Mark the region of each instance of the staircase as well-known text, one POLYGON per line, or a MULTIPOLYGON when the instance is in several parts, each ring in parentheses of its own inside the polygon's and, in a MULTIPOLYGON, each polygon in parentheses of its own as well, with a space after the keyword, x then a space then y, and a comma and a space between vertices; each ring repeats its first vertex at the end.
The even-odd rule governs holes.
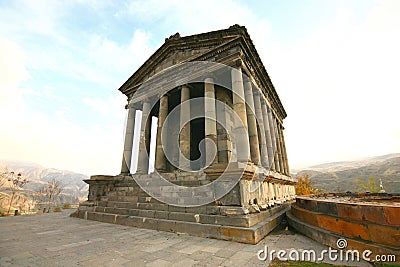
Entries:
POLYGON ((237 206, 220 206, 212 204, 196 207, 181 207, 173 206, 162 203, 148 195, 135 184, 127 186, 122 184, 116 186, 98 201, 82 203, 76 212, 70 216, 103 222, 156 230, 177 233, 185 233, 196 236, 219 239, 252 244, 256 244, 277 226, 283 219, 286 211, 290 208, 290 204, 286 203, 269 208, 265 210, 253 209, 253 213, 249 213, 241 207, 237 206))

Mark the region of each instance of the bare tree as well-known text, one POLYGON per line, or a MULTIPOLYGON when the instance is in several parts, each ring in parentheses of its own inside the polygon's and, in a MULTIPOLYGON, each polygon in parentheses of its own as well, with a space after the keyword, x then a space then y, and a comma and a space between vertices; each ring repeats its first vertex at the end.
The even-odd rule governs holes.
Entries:
POLYGON ((6 180, 10 182, 11 196, 10 203, 9 201, 9 206, 7 214, 9 214, 15 196, 17 191, 18 191, 25 185, 29 182, 27 179, 23 178, 21 173, 15 174, 14 170, 10 172, 6 171, 7 172, 3 173, 3 177, 6 177, 6 180))
POLYGON ((62 182, 54 179, 52 179, 48 184, 41 189, 41 193, 47 197, 48 201, 48 207, 47 212, 49 212, 51 207, 51 205, 55 200, 61 193, 63 190, 63 186, 62 182))
POLYGON ((1 187, 7 182, 10 175, 10 173, 6 167, 5 170, 0 173, 0 187, 1 187))
MULTIPOLYGON (((3 185, 7 182, 7 174, 6 176, 7 171, 0 173, 0 188, 4 186, 3 185)), ((0 192, 0 199, 2 199, 6 197, 7 195, 7 194, 0 192)))

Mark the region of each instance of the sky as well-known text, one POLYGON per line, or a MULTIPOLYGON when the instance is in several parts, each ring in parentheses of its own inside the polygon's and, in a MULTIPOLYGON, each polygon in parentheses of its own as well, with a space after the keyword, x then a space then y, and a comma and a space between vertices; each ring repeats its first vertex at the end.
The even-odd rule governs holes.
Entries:
POLYGON ((0 159, 36 162, 44 166, 90 174, 116 174, 120 172, 126 114, 126 97, 117 90, 163 43, 165 38, 177 32, 183 36, 227 28, 235 23, 246 27, 288 114, 284 122, 286 147, 291 168, 301 168, 324 162, 354 160, 367 157, 400 152, 400 106, 398 102, 400 98, 400 1, 305 0, 301 1, 232 1, 228 0, 212 1, 99 1, 95 0, 47 1, 0 1, 0 159))

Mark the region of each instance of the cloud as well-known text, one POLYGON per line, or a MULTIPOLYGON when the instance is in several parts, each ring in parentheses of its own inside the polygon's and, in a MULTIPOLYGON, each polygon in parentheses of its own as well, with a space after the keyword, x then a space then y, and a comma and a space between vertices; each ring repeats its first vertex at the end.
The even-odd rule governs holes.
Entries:
POLYGON ((170 35, 179 32, 183 36, 227 28, 232 25, 237 24, 246 25, 251 32, 258 33, 251 36, 255 39, 260 40, 264 39, 271 34, 271 27, 269 21, 259 16, 246 5, 240 2, 227 0, 217 1, 205 0, 207 1, 194 1, 189 4, 185 1, 181 0, 169 1, 160 2, 160 1, 151 0, 147 1, 145 5, 140 1, 133 1, 129 3, 127 9, 121 15, 132 17, 133 20, 147 24, 157 23, 157 30, 162 29, 166 34, 168 38, 168 31, 170 35))
POLYGON ((0 39, 0 51, 1 55, 0 68, 0 106, 11 108, 17 108, 13 105, 18 103, 22 104, 20 100, 21 96, 19 91, 17 88, 19 84, 23 81, 27 80, 30 76, 24 65, 25 60, 26 56, 17 44, 4 39, 0 39))
POLYGON ((346 160, 394 152, 400 149, 399 138, 392 138, 398 134, 398 126, 393 123, 393 114, 399 114, 397 90, 400 86, 397 77, 397 63, 400 59, 397 51, 399 46, 399 2, 379 1, 361 11, 356 4, 339 7, 333 21, 325 20, 315 25, 309 34, 284 41, 273 34, 277 30, 269 21, 243 3, 231 1, 197 2, 187 6, 181 1, 164 2, 148 1, 146 6, 135 0, 127 9, 127 15, 144 24, 156 22, 163 31, 172 33, 179 31, 182 36, 224 28, 237 23, 246 26, 288 113, 288 118, 285 122, 289 156, 293 166, 307 165, 325 161, 346 160))
POLYGON ((0 130, 0 158, 7 159, 25 160, 38 162, 50 167, 75 170, 89 174, 97 173, 114 174, 119 171, 123 142, 123 130, 125 97, 121 94, 115 94, 108 97, 87 98, 83 101, 96 112, 96 117, 101 123, 80 126, 68 119, 68 114, 73 106, 60 106, 52 115, 31 108, 32 97, 25 97, 35 95, 44 97, 35 90, 25 86, 32 82, 32 77, 27 68, 26 55, 18 45, 7 40, 0 40, 0 94, 0 122, 2 126, 0 130))
POLYGON ((317 162, 347 160, 395 152, 400 149, 399 125, 395 122, 395 114, 400 114, 400 109, 398 104, 400 84, 397 73, 400 56, 397 49, 400 45, 400 27, 391 27, 391 25, 399 25, 400 19, 387 12, 389 2, 382 1, 370 9, 363 20, 357 21, 355 11, 347 8, 339 10, 334 21, 320 27, 300 41, 288 44, 276 43, 268 44, 270 66, 269 71, 288 113, 286 138, 289 155, 294 165, 307 165, 317 162), (391 17, 387 21, 383 18, 387 14, 391 17))
POLYGON ((150 44, 151 33, 136 28, 129 43, 125 44, 121 44, 111 40, 106 37, 94 34, 89 38, 88 54, 84 63, 79 66, 77 73, 82 76, 82 80, 105 83, 113 88, 122 84, 122 80, 117 80, 116 77, 120 77, 122 73, 126 75, 138 68, 152 53, 154 49, 150 44), (113 79, 108 81, 104 79, 113 79))
MULTIPOLYGON (((115 174, 119 172, 122 154, 126 97, 116 90, 122 83, 154 50, 150 45, 150 33, 136 28, 126 43, 95 32, 89 33, 82 31, 72 32, 67 28, 64 20, 74 6, 40 2, 26 5, 17 13, 17 5, 10 5, 0 8, 0 13, 4 19, 15 22, 7 28, 0 29, 8 39, 0 40, 0 116, 1 127, 0 132, 0 158, 35 161, 49 167, 73 170, 89 174, 99 173, 106 174, 115 174), (46 16, 47 11, 52 14, 46 16), (35 22, 28 26, 30 21, 35 22)), ((95 12, 105 12, 104 7, 98 6, 95 12)))
POLYGON ((126 97, 121 94, 112 94, 107 97, 99 97, 83 98, 82 101, 87 107, 91 109, 96 113, 97 113, 99 117, 101 116, 103 120, 110 120, 121 119, 122 114, 124 114, 124 107, 126 103, 126 97))
POLYGON ((26 57, 17 44, 11 42, 7 40, 0 39, 0 50, 3 51, 2 59, 0 67, 0 76, 2 84, 14 85, 19 83, 20 81, 28 78, 29 76, 24 66, 24 62, 26 57))

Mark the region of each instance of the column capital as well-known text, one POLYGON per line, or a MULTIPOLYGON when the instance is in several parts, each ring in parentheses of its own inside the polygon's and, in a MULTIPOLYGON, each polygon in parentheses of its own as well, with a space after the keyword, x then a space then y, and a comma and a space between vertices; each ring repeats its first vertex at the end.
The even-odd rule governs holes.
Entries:
POLYGON ((179 86, 179 89, 182 89, 184 87, 188 88, 189 90, 194 88, 193 87, 191 84, 183 84, 179 86))
POLYGON ((237 59, 233 61, 232 67, 241 71, 243 63, 242 59, 241 58, 237 58, 237 59))
POLYGON ((211 75, 207 76, 204 80, 204 82, 210 84, 214 84, 215 76, 214 75, 211 75))
POLYGON ((158 100, 159 99, 164 96, 170 97, 169 96, 172 94, 169 92, 161 92, 163 93, 158 93, 157 96, 158 100))

